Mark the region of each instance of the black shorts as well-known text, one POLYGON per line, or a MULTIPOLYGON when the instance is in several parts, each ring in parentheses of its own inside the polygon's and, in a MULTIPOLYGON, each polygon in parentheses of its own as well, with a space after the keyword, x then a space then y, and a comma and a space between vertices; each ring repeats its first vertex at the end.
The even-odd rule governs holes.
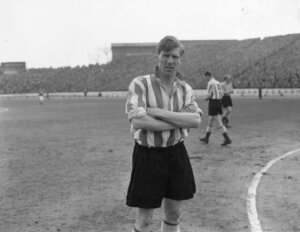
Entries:
POLYGON ((217 99, 209 99, 208 110, 209 116, 223 115, 221 114, 223 114, 222 105, 222 101, 217 99))
POLYGON ((231 107, 233 106, 231 96, 229 95, 225 95, 227 96, 223 96, 222 99, 222 104, 224 108, 231 107))
POLYGON ((131 179, 128 188, 126 204, 131 207, 146 208, 157 208, 161 207, 163 198, 167 198, 175 200, 185 200, 193 198, 196 189, 194 177, 190 161, 185 147, 183 142, 176 144, 176 145, 164 148, 151 148, 140 145, 136 143, 134 149, 133 154, 131 179))

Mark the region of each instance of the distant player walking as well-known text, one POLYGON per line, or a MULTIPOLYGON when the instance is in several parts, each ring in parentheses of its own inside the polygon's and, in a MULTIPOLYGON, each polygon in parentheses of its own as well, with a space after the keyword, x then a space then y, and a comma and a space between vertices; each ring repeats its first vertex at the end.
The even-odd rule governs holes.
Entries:
POLYGON ((42 106, 44 103, 44 94, 43 90, 40 90, 39 93, 39 101, 42 106))
POLYGON ((231 93, 233 93, 233 87, 230 75, 225 75, 224 78, 224 82, 222 82, 223 95, 222 100, 223 112, 222 121, 225 126, 225 127, 229 128, 231 127, 229 123, 229 115, 231 114, 233 105, 231 97, 231 93))
POLYGON ((200 138, 200 142, 201 141, 205 143, 209 143, 209 138, 212 132, 213 128, 214 122, 216 122, 218 131, 220 129, 225 139, 224 142, 220 145, 225 146, 232 143, 232 142, 227 133, 227 130, 223 124, 221 118, 222 112, 223 114, 222 107, 222 86, 220 82, 215 79, 213 75, 209 72, 205 72, 204 76, 209 79, 208 85, 207 88, 207 97, 204 99, 209 101, 208 106, 208 125, 206 130, 206 134, 204 138, 200 138))

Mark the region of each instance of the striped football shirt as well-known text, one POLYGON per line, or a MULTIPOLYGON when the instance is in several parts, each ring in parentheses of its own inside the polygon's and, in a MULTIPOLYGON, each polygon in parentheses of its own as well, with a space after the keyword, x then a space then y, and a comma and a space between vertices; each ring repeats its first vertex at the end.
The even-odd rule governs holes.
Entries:
MULTIPOLYGON (((130 120, 135 117, 143 117, 146 113, 146 107, 159 108, 175 112, 196 112, 201 114, 201 110, 195 101, 195 97, 192 88, 185 82, 176 77, 172 89, 171 95, 168 94, 161 85, 161 80, 154 75, 149 75, 137 77, 133 79, 129 86, 128 92, 125 112, 130 120)), ((134 129, 131 124, 131 130, 134 140, 141 145, 149 147, 167 147, 175 144, 181 141, 188 136, 188 129, 180 128, 167 131, 160 131, 154 132, 141 129, 134 129)))
POLYGON ((207 90, 207 94, 209 99, 222 99, 222 87, 221 83, 214 78, 211 78, 209 82, 208 83, 207 90))
POLYGON ((223 93, 225 95, 230 95, 232 93, 233 89, 232 83, 230 82, 228 83, 224 81, 223 83, 222 81, 223 93))

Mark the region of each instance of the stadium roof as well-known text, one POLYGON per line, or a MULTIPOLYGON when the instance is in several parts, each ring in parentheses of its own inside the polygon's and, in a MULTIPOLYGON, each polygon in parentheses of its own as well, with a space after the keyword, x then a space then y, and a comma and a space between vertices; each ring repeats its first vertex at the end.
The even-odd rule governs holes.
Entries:
MULTIPOLYGON (((152 47, 157 45, 157 43, 112 43, 111 46, 114 47, 152 47)), ((203 43, 212 42, 229 42, 238 41, 236 40, 181 40, 182 43, 187 44, 203 43)))
POLYGON ((157 45, 157 43, 112 43, 112 47, 145 47, 147 46, 152 47, 157 45))

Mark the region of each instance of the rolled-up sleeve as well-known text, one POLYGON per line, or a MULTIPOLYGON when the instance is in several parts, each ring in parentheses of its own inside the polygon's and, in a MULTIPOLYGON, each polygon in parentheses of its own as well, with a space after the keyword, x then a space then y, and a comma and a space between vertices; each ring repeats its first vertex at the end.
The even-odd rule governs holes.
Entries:
POLYGON ((127 99, 126 103, 125 114, 127 114, 129 120, 132 120, 132 118, 136 118, 145 116, 146 114, 146 103, 145 88, 142 83, 142 82, 137 79, 139 78, 135 78, 130 84, 128 90, 127 99))

